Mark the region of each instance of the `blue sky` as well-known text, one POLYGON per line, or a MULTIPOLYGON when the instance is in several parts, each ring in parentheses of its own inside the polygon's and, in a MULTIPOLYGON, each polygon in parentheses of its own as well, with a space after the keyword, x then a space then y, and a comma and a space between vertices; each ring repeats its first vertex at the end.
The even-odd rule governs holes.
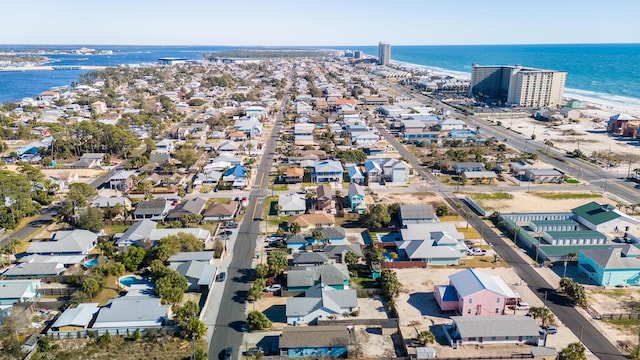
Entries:
POLYGON ((508 0, 414 0, 410 1, 370 0, 324 0, 320 1, 288 0, 180 0, 126 0, 17 0, 2 2, 0 20, 0 44, 67 44, 196 45, 316 45, 375 45, 379 40, 397 45, 576 43, 640 43, 640 23, 636 18, 640 10, 640 0, 508 0))

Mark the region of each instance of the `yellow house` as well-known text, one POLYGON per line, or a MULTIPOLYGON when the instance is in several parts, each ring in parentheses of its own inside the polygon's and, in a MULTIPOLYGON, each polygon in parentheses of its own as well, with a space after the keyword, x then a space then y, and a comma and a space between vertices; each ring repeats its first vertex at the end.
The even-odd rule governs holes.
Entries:
POLYGON ((95 315, 99 309, 99 303, 83 303, 74 308, 66 309, 51 327, 51 331, 57 331, 64 332, 84 330, 88 328, 95 315))

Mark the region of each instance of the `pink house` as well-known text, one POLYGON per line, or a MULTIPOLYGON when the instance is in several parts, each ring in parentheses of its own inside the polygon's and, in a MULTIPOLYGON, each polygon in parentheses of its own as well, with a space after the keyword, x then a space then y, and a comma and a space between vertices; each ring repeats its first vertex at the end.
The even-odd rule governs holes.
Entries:
POLYGON ((449 276, 450 282, 449 286, 434 286, 434 296, 442 311, 454 311, 462 316, 481 316, 504 315, 507 304, 515 303, 519 297, 500 277, 479 272, 474 269, 467 269, 449 276))

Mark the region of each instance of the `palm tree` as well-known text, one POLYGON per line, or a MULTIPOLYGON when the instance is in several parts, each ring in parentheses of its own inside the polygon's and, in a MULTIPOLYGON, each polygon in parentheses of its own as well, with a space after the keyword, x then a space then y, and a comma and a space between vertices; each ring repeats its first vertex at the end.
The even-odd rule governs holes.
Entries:
POLYGON ((513 242, 514 240, 514 244, 517 248, 517 238, 520 232, 521 232, 521 228, 516 226, 514 223, 514 226, 513 231, 514 237, 513 242))

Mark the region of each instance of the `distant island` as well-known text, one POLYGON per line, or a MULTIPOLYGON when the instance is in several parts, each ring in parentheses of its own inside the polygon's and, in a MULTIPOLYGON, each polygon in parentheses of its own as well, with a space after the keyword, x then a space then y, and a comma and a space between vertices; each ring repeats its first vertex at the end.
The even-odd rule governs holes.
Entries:
POLYGON ((244 49, 219 51, 211 53, 206 53, 202 55, 204 59, 210 60, 217 58, 272 58, 276 57, 285 58, 313 57, 334 56, 336 51, 325 49, 293 48, 264 48, 262 49, 244 49))

